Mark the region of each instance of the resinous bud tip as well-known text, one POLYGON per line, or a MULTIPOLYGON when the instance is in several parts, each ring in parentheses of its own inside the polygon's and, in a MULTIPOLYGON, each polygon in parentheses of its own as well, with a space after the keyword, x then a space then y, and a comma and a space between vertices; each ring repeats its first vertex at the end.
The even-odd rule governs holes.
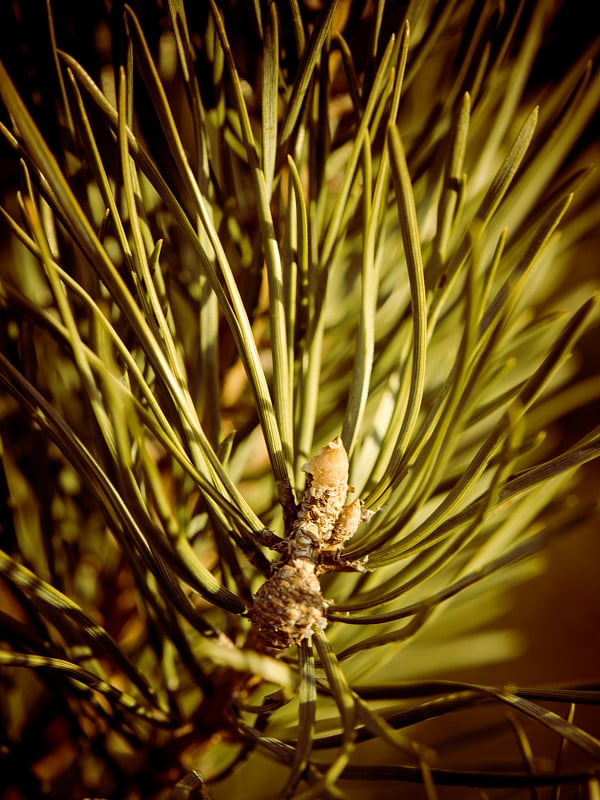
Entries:
POLYGON ((311 475, 314 483, 324 486, 347 484, 349 467, 348 457, 340 436, 338 436, 318 451, 302 468, 304 472, 311 475))

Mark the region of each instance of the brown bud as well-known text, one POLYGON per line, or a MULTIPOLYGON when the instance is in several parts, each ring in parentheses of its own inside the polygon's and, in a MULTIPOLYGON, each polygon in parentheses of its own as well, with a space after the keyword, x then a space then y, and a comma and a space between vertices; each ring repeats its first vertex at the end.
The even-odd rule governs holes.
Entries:
POLYGON ((347 486, 349 466, 348 457, 340 436, 338 436, 321 449, 302 467, 303 471, 312 476, 313 483, 327 487, 341 485, 347 486))

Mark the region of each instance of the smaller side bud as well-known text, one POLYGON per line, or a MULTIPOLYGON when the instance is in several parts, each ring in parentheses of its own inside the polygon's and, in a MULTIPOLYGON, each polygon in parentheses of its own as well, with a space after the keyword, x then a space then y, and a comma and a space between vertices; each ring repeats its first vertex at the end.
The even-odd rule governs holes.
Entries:
POLYGON ((362 501, 357 498, 353 502, 342 508, 335 523, 328 543, 328 547, 340 547, 355 534, 363 518, 362 501))

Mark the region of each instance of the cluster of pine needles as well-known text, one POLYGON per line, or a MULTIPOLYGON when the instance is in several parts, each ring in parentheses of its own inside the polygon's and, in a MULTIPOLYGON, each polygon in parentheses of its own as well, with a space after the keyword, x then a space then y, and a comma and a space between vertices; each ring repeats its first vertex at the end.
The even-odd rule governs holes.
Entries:
POLYGON ((600 798, 600 741, 592 721, 600 703, 598 673, 567 685, 507 685, 451 680, 462 669, 512 662, 522 643, 498 622, 508 596, 542 566, 544 552, 598 520, 594 459, 600 455, 600 430, 590 413, 600 394, 600 376, 590 363, 597 320, 599 186, 593 128, 600 106, 599 41, 569 40, 569 3, 447 0, 416 2, 228 2, 90 3, 85 16, 67 4, 47 0, 44 16, 30 4, 12 3, 0 52, 3 197, 0 267, 0 442, 3 521, 0 530, 0 784, 10 798, 387 798, 600 798), (295 525, 310 457, 339 435, 350 460, 348 502, 360 497, 363 520, 340 555, 365 569, 316 573, 319 623, 275 657, 252 646, 252 604, 295 525))

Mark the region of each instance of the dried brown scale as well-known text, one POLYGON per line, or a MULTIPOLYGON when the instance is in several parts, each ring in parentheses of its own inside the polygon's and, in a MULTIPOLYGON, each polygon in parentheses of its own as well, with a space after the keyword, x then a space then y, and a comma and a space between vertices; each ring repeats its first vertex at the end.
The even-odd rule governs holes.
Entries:
POLYGON ((326 623, 324 612, 325 606, 314 564, 307 559, 299 558, 278 566, 274 575, 261 586, 255 597, 252 618, 259 644, 266 650, 280 652, 292 644, 298 644, 317 627, 324 628, 326 623))
POLYGON ((322 449, 302 468, 307 474, 307 483, 297 515, 292 525, 290 536, 283 542, 270 546, 282 553, 280 561, 274 565, 272 575, 260 588, 255 596, 251 616, 253 625, 252 640, 258 650, 278 656, 291 644, 298 644, 315 630, 326 626, 326 605, 317 575, 332 570, 364 570, 364 563, 344 561, 339 555, 344 542, 354 534, 365 516, 360 499, 344 507, 344 503, 348 490, 348 457, 340 437, 336 438, 322 449))

